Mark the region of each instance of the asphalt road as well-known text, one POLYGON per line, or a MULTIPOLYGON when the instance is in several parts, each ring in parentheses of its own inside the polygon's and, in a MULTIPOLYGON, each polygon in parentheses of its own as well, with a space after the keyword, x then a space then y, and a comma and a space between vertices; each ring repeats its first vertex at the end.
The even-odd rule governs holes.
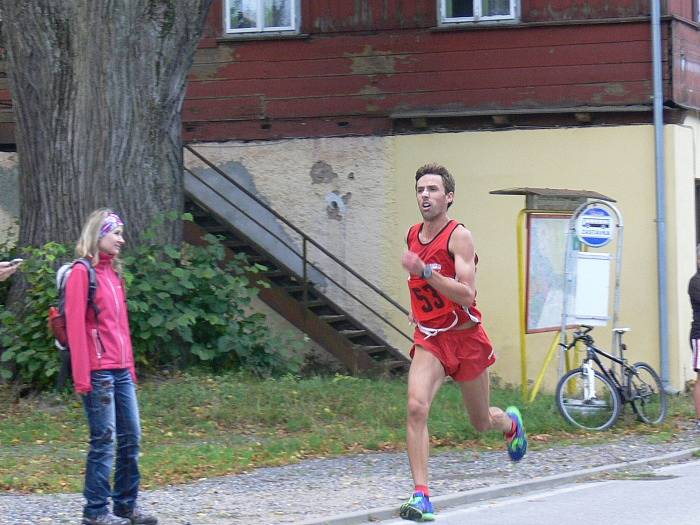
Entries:
MULTIPOLYGON (((461 525, 468 524, 491 525, 515 524, 520 525, 585 525, 611 523, 618 525, 697 525, 700 521, 700 500, 695 492, 700 485, 700 461, 696 461, 664 467, 640 474, 612 473, 602 480, 568 485, 553 489, 450 508, 442 512, 438 511, 436 525, 461 525)), ((410 522, 400 519, 391 519, 373 523, 385 525, 405 525, 410 522)))

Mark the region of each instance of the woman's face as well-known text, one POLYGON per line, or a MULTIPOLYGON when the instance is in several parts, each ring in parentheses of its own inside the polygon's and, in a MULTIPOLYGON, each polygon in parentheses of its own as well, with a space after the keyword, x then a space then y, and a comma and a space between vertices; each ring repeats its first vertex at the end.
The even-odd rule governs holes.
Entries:
POLYGON ((123 228, 119 226, 101 238, 98 243, 98 247, 101 252, 114 256, 118 256, 124 243, 123 232, 123 228))

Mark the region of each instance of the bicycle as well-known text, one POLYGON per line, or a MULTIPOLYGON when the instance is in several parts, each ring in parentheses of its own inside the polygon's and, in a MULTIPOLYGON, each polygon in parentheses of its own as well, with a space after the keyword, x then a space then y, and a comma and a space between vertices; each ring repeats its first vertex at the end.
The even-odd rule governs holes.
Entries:
POLYGON ((581 367, 571 370, 561 377, 556 388, 556 399, 559 410, 564 418, 573 425, 590 430, 605 430, 613 426, 621 414, 623 403, 630 403, 637 417, 647 424, 659 424, 665 419, 667 408, 667 398, 659 376, 649 364, 641 362, 630 365, 624 357, 626 346, 622 341, 622 336, 630 328, 615 328, 613 331, 617 340, 621 358, 616 357, 596 347, 593 338, 589 333, 594 327, 586 325, 580 325, 579 329, 573 333, 573 339, 570 344, 559 343, 567 351, 574 347, 580 341, 586 345, 586 356, 583 360, 581 367), (620 364, 622 373, 619 380, 612 367, 612 363, 620 364), (610 367, 606 369, 599 356, 603 356, 612 362, 610 367))

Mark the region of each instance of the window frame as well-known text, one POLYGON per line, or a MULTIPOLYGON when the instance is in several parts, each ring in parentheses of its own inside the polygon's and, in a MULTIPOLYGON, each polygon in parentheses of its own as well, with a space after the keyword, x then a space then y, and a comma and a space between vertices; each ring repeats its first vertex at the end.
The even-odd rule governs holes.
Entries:
POLYGON ((438 8, 439 24, 452 26, 469 23, 488 23, 493 22, 498 23, 518 21, 520 14, 520 8, 521 0, 509 0, 510 6, 510 15, 481 16, 482 0, 472 0, 474 15, 473 17, 447 17, 447 0, 438 0, 438 8))
POLYGON ((233 0, 223 0, 223 22, 224 36, 246 36, 265 35, 298 34, 300 31, 300 0, 290 0, 291 10, 290 18, 291 22, 291 26, 286 26, 264 27, 264 0, 254 0, 258 3, 256 26, 249 28, 234 28, 230 27, 230 4, 233 0))

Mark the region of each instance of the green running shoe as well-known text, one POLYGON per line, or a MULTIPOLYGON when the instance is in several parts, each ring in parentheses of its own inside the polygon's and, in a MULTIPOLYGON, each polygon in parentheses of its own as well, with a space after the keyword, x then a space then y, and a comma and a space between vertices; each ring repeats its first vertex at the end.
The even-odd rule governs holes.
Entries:
POLYGON ((404 519, 419 522, 434 521, 435 519, 433 507, 428 496, 426 496, 421 492, 415 492, 408 501, 401 506, 399 516, 404 519))
POLYGON ((522 417, 517 407, 513 406, 509 406, 505 411, 515 424, 516 428, 515 433, 510 438, 506 438, 507 448, 508 453, 512 461, 516 462, 521 460, 525 455, 527 448, 527 438, 523 423, 522 417))

